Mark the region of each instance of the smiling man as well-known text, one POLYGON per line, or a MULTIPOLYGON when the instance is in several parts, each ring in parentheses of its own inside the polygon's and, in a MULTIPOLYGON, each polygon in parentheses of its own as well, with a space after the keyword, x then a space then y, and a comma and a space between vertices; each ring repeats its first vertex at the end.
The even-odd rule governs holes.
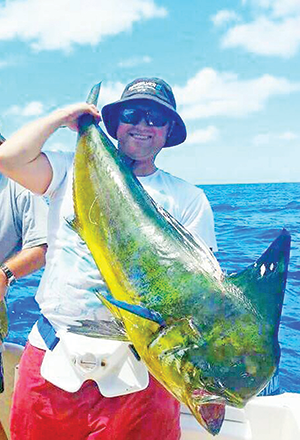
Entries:
MULTIPOLYGON (((48 195, 49 201, 48 243, 47 264, 36 297, 43 316, 33 328, 19 367, 19 378, 15 390, 11 420, 11 440, 38 440, 46 438, 52 440, 71 438, 75 440, 137 440, 151 436, 151 440, 180 440, 179 403, 148 373, 144 364, 132 353, 127 343, 74 334, 69 330, 84 320, 96 328, 99 321, 112 319, 110 313, 95 296, 95 290, 107 291, 106 286, 87 247, 65 220, 74 214, 72 186, 74 153, 42 151, 45 141, 61 126, 77 129, 78 118, 85 113, 90 113, 98 123, 101 117, 96 107, 86 103, 79 103, 58 110, 23 127, 6 142, 6 148, 0 151, 0 172, 15 180, 35 193, 48 195), (94 380, 86 380, 86 370, 93 368, 94 380), (134 379, 129 384, 128 369, 130 363, 134 379), (106 364, 105 377, 101 376, 101 365, 106 364), (106 362, 107 355, 115 362, 106 362), (55 336, 59 330, 60 340, 55 336)), ((128 165, 155 201, 162 206, 197 238, 204 240, 209 247, 216 251, 213 216, 209 203, 202 190, 156 167, 155 160, 162 148, 168 148, 183 143, 186 137, 186 127, 176 110, 176 103, 170 86, 161 79, 153 78, 142 78, 134 81, 126 87, 120 100, 104 107, 102 114, 108 133, 118 141, 118 147, 128 165)))
POLYGON ((102 108, 102 116, 108 133, 114 138, 118 140, 118 148, 124 155, 127 162, 144 187, 157 203, 161 205, 195 236, 202 239, 212 250, 217 251, 214 229, 213 215, 208 200, 202 190, 156 167, 155 160, 160 151, 164 148, 175 146, 184 142, 187 134, 185 124, 176 110, 176 102, 171 88, 164 80, 157 78, 139 78, 127 85, 119 100, 102 108))
POLYGON ((120 100, 106 106, 102 110, 103 119, 109 134, 119 142, 119 147, 125 155, 135 161, 132 165, 134 173, 139 176, 148 175, 156 171, 154 163, 156 157, 162 148, 180 144, 186 139, 186 128, 181 118, 176 111, 176 104, 171 88, 162 80, 155 78, 150 79, 142 78, 134 81, 127 86, 124 91, 120 100))

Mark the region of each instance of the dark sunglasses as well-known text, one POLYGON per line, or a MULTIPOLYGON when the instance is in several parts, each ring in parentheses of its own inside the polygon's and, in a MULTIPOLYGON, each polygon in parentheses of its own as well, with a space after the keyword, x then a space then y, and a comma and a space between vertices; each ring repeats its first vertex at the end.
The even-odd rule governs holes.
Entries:
POLYGON ((165 126, 169 121, 170 123, 170 118, 162 113, 154 110, 145 110, 137 108, 125 108, 120 111, 119 120, 123 123, 134 125, 136 125, 143 119, 145 120, 148 126, 160 127, 165 126))

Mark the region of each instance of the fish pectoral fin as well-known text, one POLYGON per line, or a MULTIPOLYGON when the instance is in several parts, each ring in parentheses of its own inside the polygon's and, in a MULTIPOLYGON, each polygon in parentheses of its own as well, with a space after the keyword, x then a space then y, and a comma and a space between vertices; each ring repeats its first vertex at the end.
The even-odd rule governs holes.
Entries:
POLYGON ((113 340, 129 342, 130 341, 127 334, 122 321, 116 318, 110 320, 102 320, 97 322, 90 320, 86 320, 78 321, 79 325, 73 325, 68 327, 68 330, 73 333, 89 337, 99 338, 113 340))
POLYGON ((126 302, 117 300, 112 296, 106 293, 102 292, 98 292, 98 296, 109 309, 113 306, 113 308, 124 310, 142 318, 152 321, 158 324, 162 327, 167 326, 161 314, 155 311, 139 305, 134 304, 130 304, 126 302))
POLYGON ((180 364, 180 359, 186 355, 186 353, 193 349, 194 345, 199 343, 201 339, 201 335, 191 319, 184 318, 170 324, 165 328, 161 328, 154 334, 153 339, 148 346, 149 351, 162 362, 169 364, 173 362, 177 365, 178 360, 180 364))

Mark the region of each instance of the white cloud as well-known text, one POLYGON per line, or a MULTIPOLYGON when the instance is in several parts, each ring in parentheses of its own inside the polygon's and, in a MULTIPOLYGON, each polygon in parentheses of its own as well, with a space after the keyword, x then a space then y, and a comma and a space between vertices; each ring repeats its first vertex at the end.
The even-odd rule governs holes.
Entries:
POLYGON ((236 74, 216 71, 210 68, 205 68, 197 73, 193 78, 189 79, 183 87, 174 86, 174 92, 179 105, 180 114, 186 119, 196 119, 215 116, 238 117, 243 117, 255 112, 261 111, 265 106, 268 100, 275 96, 288 94, 296 91, 300 91, 300 83, 293 83, 283 78, 268 75, 264 75, 254 79, 241 80, 236 74))
MULTIPOLYGON (((193 77, 189 79, 185 85, 181 86, 174 85, 173 90, 178 105, 178 109, 180 114, 184 120, 194 120, 218 116, 239 118, 263 110, 269 100, 275 97, 291 93, 300 91, 300 83, 291 82, 283 78, 265 75, 253 79, 243 80, 233 73, 223 72, 219 72, 210 68, 206 68, 201 70, 193 77)), ((126 84, 119 82, 102 82, 98 106, 100 109, 104 105, 119 100, 126 84)), ((209 135, 211 139, 218 134, 217 129, 209 126, 206 130, 197 130, 195 136, 204 136, 204 131, 209 135)), ((194 135, 189 135, 189 139, 192 140, 194 135)))
MULTIPOLYGON (((250 5, 253 20, 247 22, 236 24, 227 30, 222 39, 222 47, 227 48, 241 48, 249 52, 261 55, 270 56, 279 56, 288 58, 295 55, 298 51, 300 47, 300 0, 248 0, 247 5, 250 5)), ((243 5, 247 4, 244 0, 243 5)))
POLYGON ((9 56, 7 57, 3 57, 0 61, 0 69, 1 69, 12 66, 20 65, 22 62, 22 57, 9 56))
POLYGON ((298 139, 299 136, 295 133, 291 132, 287 131, 289 132, 285 132, 279 135, 279 139, 280 139, 288 141, 292 141, 298 139))
POLYGON ((260 134, 256 135, 253 139, 253 144, 256 145, 265 145, 270 143, 272 136, 270 133, 263 133, 265 134, 260 134))
POLYGON ((190 144, 194 144, 207 143, 211 142, 215 140, 219 137, 219 130, 214 126, 210 125, 205 129, 199 129, 194 131, 190 133, 188 131, 187 143, 190 144))
POLYGON ((293 132, 287 131, 288 132, 280 133, 263 133, 256 135, 253 139, 253 145, 259 145, 257 146, 270 144, 272 142, 278 142, 278 140, 287 142, 295 140, 299 138, 297 134, 293 132))
POLYGON ((280 21, 275 21, 266 17, 262 16, 250 23, 237 25, 227 31, 222 41, 222 46, 226 48, 240 47, 252 53, 263 55, 272 55, 286 57, 290 57, 296 54, 300 46, 300 15, 295 17, 290 17, 280 21))
POLYGON ((278 17, 283 16, 289 15, 298 14, 300 13, 300 1, 298 0, 275 0, 271 3, 273 10, 273 14, 278 17))
POLYGON ((300 0, 251 0, 251 4, 260 8, 265 11, 267 10, 272 16, 277 17, 282 17, 290 15, 290 16, 295 14, 300 13, 300 0))
POLYGON ((23 107, 18 105, 14 105, 8 108, 5 112, 6 115, 11 115, 25 117, 39 116, 43 114, 44 112, 44 105, 40 102, 36 101, 32 101, 23 107))
POLYGON ((148 19, 165 17, 167 13, 165 8, 157 6, 154 0, 84 0, 50 0, 11 0, 0 7, 0 40, 6 40, 19 39, 30 43, 32 48, 39 50, 52 50, 56 49, 69 50, 76 44, 85 44, 96 45, 106 37, 130 30, 135 22, 148 19))
POLYGON ((219 12, 212 17, 212 21, 215 26, 221 26, 230 22, 235 21, 239 21, 240 19, 239 15, 234 11, 230 10, 220 10, 219 12))
POLYGON ((1 61, 0 62, 0 69, 4 68, 10 65, 11 64, 7 61, 3 60, 1 61))
POLYGON ((118 63, 119 67, 128 68, 134 67, 139 65, 142 64, 147 64, 151 62, 152 60, 152 58, 148 56, 144 56, 140 57, 134 57, 123 60, 118 63))
POLYGON ((98 108, 100 108, 104 105, 110 103, 111 103, 119 99, 120 99, 122 93, 126 85, 120 82, 105 82, 101 84, 101 88, 99 97, 98 108))

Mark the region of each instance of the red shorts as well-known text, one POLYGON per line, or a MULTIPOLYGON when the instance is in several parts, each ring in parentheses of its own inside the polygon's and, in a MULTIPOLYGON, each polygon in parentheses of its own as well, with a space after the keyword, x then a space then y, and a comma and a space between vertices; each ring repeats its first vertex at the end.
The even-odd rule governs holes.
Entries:
POLYGON ((22 356, 19 368, 19 377, 14 395, 11 416, 11 440, 18 440, 135 440, 180 440, 180 404, 151 376, 150 383, 146 390, 124 396, 109 398, 103 397, 100 393, 96 383, 90 380, 85 382, 77 393, 69 393, 58 388, 41 377, 40 368, 45 352, 28 344, 22 356))

